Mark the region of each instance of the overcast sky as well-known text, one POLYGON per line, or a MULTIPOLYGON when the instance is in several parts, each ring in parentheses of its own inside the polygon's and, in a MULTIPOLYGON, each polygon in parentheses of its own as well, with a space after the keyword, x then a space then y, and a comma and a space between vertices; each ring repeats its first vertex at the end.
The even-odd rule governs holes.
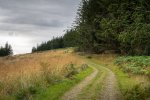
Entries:
POLYGON ((60 36, 64 34, 64 30, 71 26, 75 18, 77 9, 80 2, 80 0, 0 0, 0 46, 5 46, 3 45, 7 42, 12 45, 14 52, 14 54, 19 54, 31 52, 32 47, 37 45, 37 42, 39 45, 42 41, 46 41, 52 39, 53 37, 60 36))

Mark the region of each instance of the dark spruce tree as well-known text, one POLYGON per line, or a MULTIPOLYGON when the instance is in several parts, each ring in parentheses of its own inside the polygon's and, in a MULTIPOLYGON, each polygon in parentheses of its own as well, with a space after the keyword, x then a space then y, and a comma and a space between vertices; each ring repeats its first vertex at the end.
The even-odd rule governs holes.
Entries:
POLYGON ((77 33, 75 29, 70 29, 72 30, 67 30, 65 35, 63 37, 63 41, 64 47, 77 47, 79 44, 80 35, 77 33))
POLYGON ((2 57, 10 55, 13 55, 13 51, 11 45, 10 46, 7 42, 5 45, 5 47, 1 47, 0 50, 0 56, 2 57))
POLYGON ((76 20, 76 27, 75 27, 77 31, 80 35, 80 39, 81 45, 79 46, 83 51, 90 52, 100 53, 105 51, 106 50, 112 50, 117 51, 123 54, 134 55, 150 55, 150 40, 149 42, 150 36, 150 2, 147 0, 82 0, 82 3, 79 8, 78 12, 78 16, 76 20))

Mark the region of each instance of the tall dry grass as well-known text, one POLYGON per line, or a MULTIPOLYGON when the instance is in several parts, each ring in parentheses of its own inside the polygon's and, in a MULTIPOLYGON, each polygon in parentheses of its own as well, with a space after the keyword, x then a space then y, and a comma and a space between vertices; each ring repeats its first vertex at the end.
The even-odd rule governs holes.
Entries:
POLYGON ((68 69, 69 66, 81 66, 84 62, 78 56, 73 53, 71 49, 65 50, 67 49, 63 50, 56 50, 38 53, 31 54, 21 55, 10 57, 0 58, 0 93, 1 97, 6 95, 7 96, 17 96, 18 99, 23 99, 25 98, 32 99, 32 94, 35 94, 37 91, 37 89, 43 89, 52 84, 56 82, 61 80, 70 73, 68 69))

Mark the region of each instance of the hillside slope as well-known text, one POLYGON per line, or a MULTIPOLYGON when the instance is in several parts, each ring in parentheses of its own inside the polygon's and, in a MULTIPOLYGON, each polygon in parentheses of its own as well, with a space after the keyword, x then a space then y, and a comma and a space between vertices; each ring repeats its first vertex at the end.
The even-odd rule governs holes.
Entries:
MULTIPOLYGON (((0 100, 24 100, 22 99, 29 100, 70 100, 130 100, 131 97, 134 100, 146 100, 150 94, 149 89, 150 81, 146 74, 142 75, 141 74, 137 75, 133 73, 128 73, 124 71, 126 66, 123 66, 123 70, 117 65, 113 62, 122 60, 118 56, 114 54, 103 54, 97 55, 91 54, 77 53, 71 48, 67 49, 61 49, 23 55, 16 55, 18 56, 0 58, 0 100)), ((131 65, 135 63, 130 62, 131 65)), ((132 57, 127 58, 125 58, 126 60, 132 57)), ((134 56, 132 59, 135 61, 134 56)), ((144 64, 146 63, 143 59, 144 64)), ((122 63, 125 61, 124 59, 122 63)), ((148 59, 148 57, 145 58, 148 59)), ((145 67, 148 68, 150 67, 145 67)))

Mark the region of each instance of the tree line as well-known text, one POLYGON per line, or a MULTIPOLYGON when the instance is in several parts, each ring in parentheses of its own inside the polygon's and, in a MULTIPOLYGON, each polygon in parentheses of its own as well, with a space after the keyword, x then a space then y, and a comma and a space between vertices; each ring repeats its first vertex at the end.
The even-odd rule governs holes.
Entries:
POLYGON ((122 54, 131 55, 150 55, 150 1, 148 0, 82 0, 78 10, 77 15, 74 26, 71 30, 71 31, 66 32, 66 33, 63 37, 57 38, 42 44, 38 47, 46 45, 46 43, 50 50, 55 48, 62 47, 76 46, 78 47, 80 51, 95 53, 102 53, 108 50, 113 50, 118 53, 122 54), (53 46, 58 44, 59 40, 62 46, 53 46), (72 34, 72 29, 73 31, 74 34, 72 34))
POLYGON ((9 55, 13 55, 13 51, 11 45, 10 46, 7 42, 3 48, 1 45, 0 50, 0 57, 8 56, 9 55))
POLYGON ((78 36, 79 36, 74 29, 69 29, 71 30, 67 30, 65 35, 60 37, 56 37, 49 41, 41 43, 42 44, 38 45, 37 46, 32 48, 32 52, 35 52, 42 51, 55 49, 69 47, 73 47, 78 46, 78 36))

